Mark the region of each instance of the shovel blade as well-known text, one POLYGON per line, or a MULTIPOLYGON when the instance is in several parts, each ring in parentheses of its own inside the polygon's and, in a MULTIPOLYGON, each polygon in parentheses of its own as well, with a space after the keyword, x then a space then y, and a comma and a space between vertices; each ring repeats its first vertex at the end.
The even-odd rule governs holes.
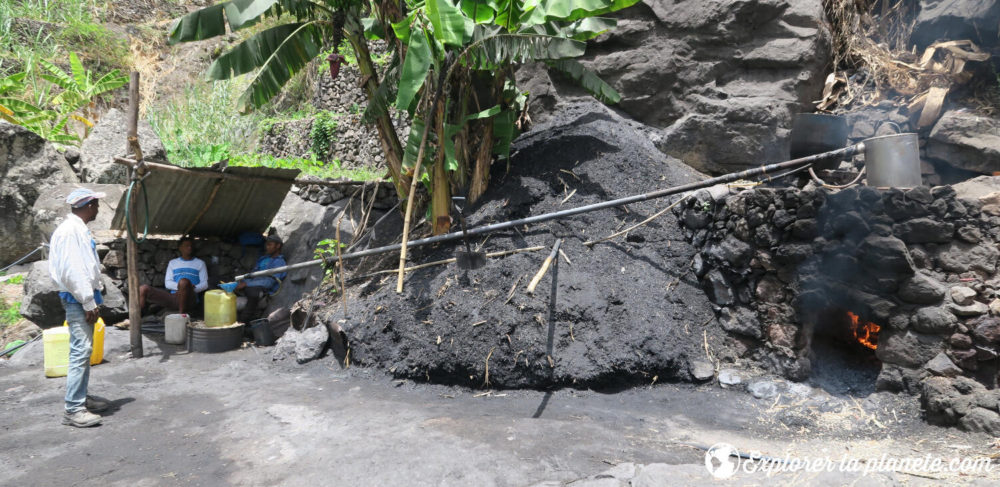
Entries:
POLYGON ((469 269, 469 270, 481 268, 486 265, 486 256, 481 252, 476 252, 458 251, 456 254, 456 263, 460 269, 469 269))

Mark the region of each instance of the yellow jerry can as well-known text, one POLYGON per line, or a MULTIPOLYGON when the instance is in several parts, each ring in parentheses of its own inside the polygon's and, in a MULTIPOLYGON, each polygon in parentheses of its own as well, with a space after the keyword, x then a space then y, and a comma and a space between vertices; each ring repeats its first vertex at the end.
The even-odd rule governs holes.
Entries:
MULTIPOLYGON (((65 321, 63 327, 45 329, 43 333, 44 368, 46 377, 62 377, 67 375, 70 345, 70 335, 68 325, 65 321)), ((92 366, 103 362, 104 350, 105 324, 101 318, 95 323, 92 344, 93 348, 90 362, 92 366)))

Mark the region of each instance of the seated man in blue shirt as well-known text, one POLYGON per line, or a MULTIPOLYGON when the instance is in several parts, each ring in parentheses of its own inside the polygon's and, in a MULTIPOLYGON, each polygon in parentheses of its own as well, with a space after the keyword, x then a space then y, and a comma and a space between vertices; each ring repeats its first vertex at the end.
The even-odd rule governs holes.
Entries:
MULTIPOLYGON (((287 272, 282 272, 271 275, 255 277, 239 281, 235 291, 247 297, 247 303, 240 315, 239 320, 245 323, 254 320, 259 314, 259 302, 264 296, 274 294, 280 287, 281 282, 286 276, 287 272)), ((277 235, 271 235, 266 238, 265 245, 265 255, 259 258, 252 272, 260 271, 287 266, 286 262, 280 253, 283 245, 282 239, 277 235)))

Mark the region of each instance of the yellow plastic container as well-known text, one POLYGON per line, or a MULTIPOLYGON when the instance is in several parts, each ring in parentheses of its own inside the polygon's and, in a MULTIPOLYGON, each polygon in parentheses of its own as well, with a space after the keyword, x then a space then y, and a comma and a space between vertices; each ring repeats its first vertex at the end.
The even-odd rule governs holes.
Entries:
MULTIPOLYGON (((47 329, 43 331, 43 346, 45 377, 62 377, 67 375, 70 347, 70 335, 68 325, 65 321, 63 327, 47 329)), ((103 320, 99 318, 95 324, 92 343, 91 366, 103 362, 105 327, 103 320)))
POLYGON ((235 294, 227 293, 221 290, 210 290, 205 293, 204 298, 204 322, 206 327, 219 327, 231 325, 236 322, 236 298, 235 294))

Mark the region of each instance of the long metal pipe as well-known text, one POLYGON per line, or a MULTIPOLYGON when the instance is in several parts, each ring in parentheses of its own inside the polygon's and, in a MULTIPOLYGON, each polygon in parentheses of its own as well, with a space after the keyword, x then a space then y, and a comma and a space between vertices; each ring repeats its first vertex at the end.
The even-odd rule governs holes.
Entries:
MULTIPOLYGON (((543 222, 607 208, 645 201, 734 181, 807 165, 822 160, 840 157, 850 157, 864 150, 864 145, 860 143, 845 148, 729 174, 701 181, 603 202, 511 221, 486 225, 468 229, 467 236, 478 236, 519 226, 543 222)), ((318 259, 282 267, 249 273, 235 277, 236 281, 252 277, 265 276, 297 269, 322 265, 324 260, 318 259)), ((399 250, 402 244, 394 244, 341 255, 342 260, 354 259, 399 250)), ((463 231, 449 233, 408 242, 408 248, 417 247, 462 238, 463 231)))

